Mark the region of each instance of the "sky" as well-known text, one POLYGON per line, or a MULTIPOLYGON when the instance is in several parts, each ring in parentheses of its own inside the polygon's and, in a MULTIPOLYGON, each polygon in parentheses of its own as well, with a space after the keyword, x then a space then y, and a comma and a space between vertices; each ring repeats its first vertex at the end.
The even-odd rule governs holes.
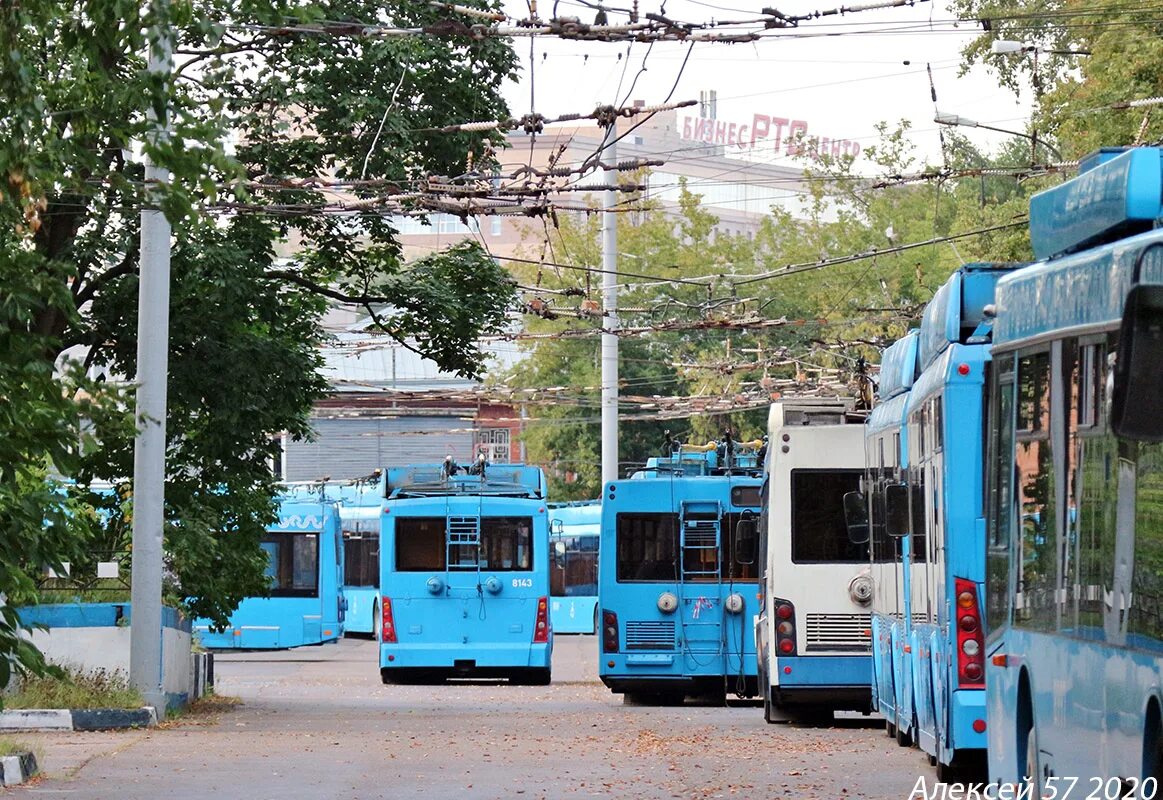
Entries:
MULTIPOLYGON (((648 44, 573 42, 543 37, 525 39, 514 42, 524 64, 520 80, 505 89, 512 113, 519 116, 533 108, 547 116, 592 110, 596 105, 643 100, 650 104, 662 102, 674 87, 673 101, 699 99, 700 90, 714 89, 718 95, 718 119, 749 124, 756 114, 808 122, 808 135, 859 142, 863 148, 876 140, 876 123, 908 119, 912 125, 910 138, 931 162, 940 162, 940 145, 926 64, 931 65, 938 110, 998 127, 1024 130, 1030 106, 999 86, 994 75, 980 65, 960 76, 961 48, 981 31, 977 24, 957 24, 945 4, 925 2, 914 6, 878 10, 802 22, 796 30, 772 31, 772 37, 752 44, 697 43, 682 69, 690 44, 656 43, 648 54, 648 44)), ((754 18, 768 2, 666 0, 666 16, 683 21, 754 18)), ((774 4, 785 15, 836 8, 836 1, 797 2, 774 4)), ((592 22, 595 12, 573 0, 557 0, 557 14, 592 22)), ((979 146, 995 146, 1002 137, 979 129, 959 129, 979 146)), ((792 159, 756 147, 754 158, 791 165, 792 159)), ((506 0, 506 11, 516 17, 528 16, 526 0, 506 0)), ((657 0, 642 0, 641 11, 658 11, 657 0)), ((542 0, 541 18, 553 16, 553 5, 542 0)), ((626 16, 611 12, 611 23, 624 21, 626 16)), ((631 0, 606 0, 624 8, 631 0)))

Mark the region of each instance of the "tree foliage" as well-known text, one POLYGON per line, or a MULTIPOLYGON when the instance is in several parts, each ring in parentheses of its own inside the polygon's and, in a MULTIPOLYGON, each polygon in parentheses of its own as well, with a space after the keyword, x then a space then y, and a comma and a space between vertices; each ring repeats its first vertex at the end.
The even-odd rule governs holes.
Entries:
MULTIPOLYGON (((83 487, 99 480, 123 484, 132 473, 132 395, 117 385, 135 373, 139 211, 146 199, 141 153, 171 171, 171 183, 156 188, 173 229, 166 539, 172 596, 221 624, 241 597, 267 591, 258 537, 273 515, 275 486, 269 468, 280 433, 307 437, 311 404, 324 389, 317 352, 324 296, 371 310, 387 334, 452 371, 474 376, 482 365, 477 338, 499 329, 514 294, 508 274, 471 245, 432 255, 413 265, 404 264, 392 218, 376 213, 332 215, 303 212, 336 196, 302 178, 364 180, 347 195, 350 200, 410 189, 427 175, 458 175, 491 168, 492 134, 433 135, 427 128, 507 115, 499 89, 516 67, 512 49, 505 40, 454 40, 433 36, 385 39, 358 35, 366 24, 417 26, 439 23, 450 13, 418 0, 383 5, 359 0, 181 0, 150 4, 121 0, 29 1, 0 8, 0 249, 11 336, 1 367, 26 375, 27 413, 0 418, 0 440, 13 442, 9 460, 73 478, 83 487), (107 382, 90 390, 88 410, 69 400, 67 373, 53 370, 72 357, 107 382), (174 71, 159 80, 145 68, 149 46, 163 27, 173 31, 174 71), (155 140, 152 119, 169 115, 169 136, 155 140), (78 448, 81 413, 93 447, 78 448)), ((88 500, 104 507, 87 528, 72 515, 73 539, 40 530, 57 503, 54 491, 26 476, 0 488, 25 510, 5 518, 37 547, 11 539, 31 561, 1 561, 0 590, 28 589, 18 578, 26 564, 55 563, 95 526, 104 530, 83 547, 126 548, 128 491, 91 493, 88 500)))

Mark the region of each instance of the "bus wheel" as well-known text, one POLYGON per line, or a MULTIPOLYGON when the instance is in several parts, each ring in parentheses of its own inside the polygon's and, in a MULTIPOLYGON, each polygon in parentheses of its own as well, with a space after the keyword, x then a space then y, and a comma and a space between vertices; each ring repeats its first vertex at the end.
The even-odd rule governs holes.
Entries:
POLYGON ((1023 781, 1028 790, 1030 797, 1042 797, 1041 777, 1036 727, 1031 723, 1026 740, 1026 748, 1023 781))
POLYGON ((373 603, 371 632, 372 631, 372 639, 377 642, 381 641, 382 619, 379 613, 378 601, 373 603))
POLYGON ((596 635, 600 630, 600 612, 599 607, 595 606, 593 617, 593 628, 592 633, 596 635))
POLYGON ((896 725, 892 722, 886 719, 885 724, 885 729, 886 735, 890 738, 895 738, 896 734, 896 725))
POLYGON ((899 747, 910 747, 912 744, 912 736, 906 732, 898 725, 895 729, 895 738, 899 747))

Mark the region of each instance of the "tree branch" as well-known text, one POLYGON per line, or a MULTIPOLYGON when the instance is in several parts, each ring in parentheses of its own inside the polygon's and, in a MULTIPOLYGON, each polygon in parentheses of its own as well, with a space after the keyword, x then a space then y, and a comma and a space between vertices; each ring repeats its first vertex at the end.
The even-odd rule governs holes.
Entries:
POLYGON ((364 294, 360 295, 352 295, 324 286, 297 273, 285 270, 272 270, 264 273, 264 277, 274 280, 282 280, 299 286, 315 293, 343 303, 368 307, 371 304, 388 304, 414 311, 422 310, 418 304, 411 303, 406 299, 364 294))

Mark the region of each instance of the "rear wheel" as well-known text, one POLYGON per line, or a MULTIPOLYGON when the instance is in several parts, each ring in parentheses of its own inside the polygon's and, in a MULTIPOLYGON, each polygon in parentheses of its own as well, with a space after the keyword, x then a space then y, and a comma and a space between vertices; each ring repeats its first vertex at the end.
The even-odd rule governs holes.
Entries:
POLYGON ((595 606, 593 617, 593 626, 592 633, 596 635, 600 629, 600 613, 599 609, 595 606))
POLYGON ((1035 798, 1042 797, 1041 775, 1039 753, 1037 740, 1036 727, 1031 724, 1026 737, 1026 750, 1023 781, 1029 792, 1027 796, 1035 798))
POLYGON ((371 631, 373 640, 377 642, 381 641, 382 619, 379 613, 378 601, 373 603, 371 631))
POLYGON ((889 738, 895 738, 896 734, 896 726, 893 722, 886 720, 885 726, 885 730, 886 734, 889 738))
POLYGON ((910 747, 912 744, 912 736, 906 732, 898 725, 895 729, 895 738, 899 747, 910 747))

